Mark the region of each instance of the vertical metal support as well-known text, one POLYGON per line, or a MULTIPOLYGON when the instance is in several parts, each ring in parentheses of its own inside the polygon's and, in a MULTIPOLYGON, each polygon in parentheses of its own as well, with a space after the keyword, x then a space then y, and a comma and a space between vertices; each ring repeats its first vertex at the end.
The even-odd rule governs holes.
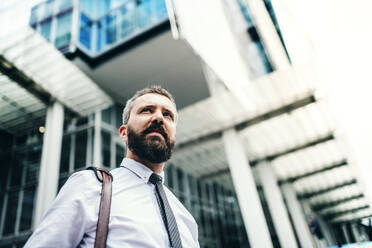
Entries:
POLYGON ((41 221, 43 216, 56 196, 57 190, 60 165, 60 159, 62 144, 62 140, 64 117, 64 110, 62 105, 58 102, 54 102, 52 106, 48 107, 46 119, 46 128, 43 139, 43 145, 40 168, 39 181, 37 190, 36 203, 34 215, 33 227, 36 227, 41 221))
POLYGON ((363 241, 360 235, 360 233, 357 227, 357 224, 355 223, 351 223, 351 230, 353 235, 356 242, 361 242, 363 241))
POLYGON ((300 203, 297 198, 297 196, 291 184, 287 183, 283 185, 282 186, 283 194, 287 203, 289 211, 291 215, 295 229, 301 245, 303 247, 310 248, 315 247, 314 241, 312 237, 312 235, 309 229, 306 218, 302 210, 300 203))
POLYGON ((268 162, 264 162, 259 164, 257 168, 260 179, 263 189, 273 221, 273 223, 281 245, 283 247, 298 247, 294 233, 287 212, 277 180, 272 167, 268 162))
POLYGON ((264 214, 256 187, 251 168, 236 130, 230 129, 223 132, 223 141, 230 170, 242 215, 245 225, 251 246, 254 248, 261 248, 263 247, 268 248, 273 247, 269 231, 266 222, 264 214))
POLYGON ((98 166, 98 167, 102 166, 102 149, 101 130, 101 126, 102 118, 101 111, 99 110, 95 112, 94 127, 94 136, 93 163, 94 166, 98 166))
POLYGON ((26 171, 28 165, 25 166, 24 165, 22 169, 21 186, 19 190, 18 201, 18 202, 16 218, 15 227, 15 235, 17 235, 19 234, 19 230, 21 218, 23 204, 25 187, 26 171))
POLYGON ((352 242, 349 234, 347 229, 347 225, 346 227, 347 224, 343 224, 341 228, 342 228, 342 231, 345 238, 347 244, 350 244, 352 242))

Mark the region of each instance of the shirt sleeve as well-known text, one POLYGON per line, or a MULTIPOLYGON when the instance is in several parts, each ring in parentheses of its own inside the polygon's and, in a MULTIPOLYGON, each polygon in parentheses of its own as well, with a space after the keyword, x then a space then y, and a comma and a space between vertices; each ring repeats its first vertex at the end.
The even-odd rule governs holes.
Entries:
MULTIPOLYGON (((89 171, 83 171, 74 174, 70 177, 60 191, 49 209, 43 218, 41 222, 27 242, 24 247, 26 248, 57 247, 64 248, 77 247, 82 239, 84 235, 87 225, 87 206, 87 196, 91 195, 91 192, 87 192, 87 190, 93 191, 87 187, 87 181, 92 180, 93 173, 89 171)), ((98 181, 94 177, 95 181, 98 186, 98 181)), ((101 192, 95 192, 99 194, 101 192)))

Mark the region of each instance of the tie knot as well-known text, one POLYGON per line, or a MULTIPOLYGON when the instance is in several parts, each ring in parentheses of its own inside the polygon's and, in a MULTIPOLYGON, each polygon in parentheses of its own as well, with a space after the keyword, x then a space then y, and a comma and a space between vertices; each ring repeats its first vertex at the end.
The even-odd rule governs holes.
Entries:
POLYGON ((150 182, 154 184, 157 184, 159 181, 161 184, 162 180, 162 177, 154 173, 152 173, 149 179, 150 182))

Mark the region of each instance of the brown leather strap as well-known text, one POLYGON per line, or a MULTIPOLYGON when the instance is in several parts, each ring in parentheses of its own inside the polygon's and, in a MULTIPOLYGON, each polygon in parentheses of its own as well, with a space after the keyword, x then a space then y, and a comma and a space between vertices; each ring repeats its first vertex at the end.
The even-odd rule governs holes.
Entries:
POLYGON ((102 182, 102 186, 100 206, 99 210, 97 226, 96 232, 96 236, 94 248, 106 248, 106 243, 107 239, 108 229, 110 213, 112 193, 112 182, 113 178, 111 174, 103 169, 94 167, 87 168, 94 170, 98 179, 102 182))

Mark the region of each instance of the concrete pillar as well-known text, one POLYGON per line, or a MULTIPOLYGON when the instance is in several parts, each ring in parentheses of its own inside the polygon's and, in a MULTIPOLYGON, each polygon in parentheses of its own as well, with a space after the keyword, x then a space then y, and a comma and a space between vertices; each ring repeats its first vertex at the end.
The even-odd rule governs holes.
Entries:
POLYGON ((273 247, 270 235, 260 201, 256 186, 250 166, 244 150, 237 132, 233 129, 230 129, 223 132, 223 138, 227 159, 238 200, 242 215, 249 239, 250 244, 252 248, 261 248, 263 247, 268 248, 273 247))
POLYGON ((284 247, 288 248, 293 247, 298 247, 295 237, 285 205, 278 184, 277 180, 272 167, 268 162, 264 162, 258 165, 258 172, 265 196, 273 221, 275 229, 280 241, 281 247, 284 247))
POLYGON ((283 185, 282 184, 282 188, 285 199, 287 203, 288 208, 292 218, 294 226, 295 229, 299 240, 302 247, 310 248, 315 246, 313 238, 308 226, 307 222, 306 217, 303 212, 300 204, 297 198, 297 196, 292 186, 288 183, 287 183, 283 185))
POLYGON ((364 241, 362 239, 356 223, 351 223, 351 227, 352 233, 356 242, 360 242, 364 241))
POLYGON ((342 228, 342 231, 345 238, 347 244, 348 244, 352 243, 351 238, 347 230, 347 226, 346 225, 348 224, 343 224, 341 228, 342 228))
POLYGON ((306 200, 302 200, 301 202, 306 216, 314 216, 318 223, 320 227, 320 229, 324 237, 323 239, 328 246, 333 246, 337 245, 337 242, 330 227, 327 223, 322 217, 322 216, 316 213, 312 210, 308 201, 306 200))
POLYGON ((63 107, 60 103, 56 102, 47 109, 45 131, 43 139, 43 145, 41 159, 39 179, 33 222, 33 226, 36 227, 40 222, 43 216, 56 196, 58 184, 60 164, 60 158, 62 142, 64 115, 64 111, 63 107))

